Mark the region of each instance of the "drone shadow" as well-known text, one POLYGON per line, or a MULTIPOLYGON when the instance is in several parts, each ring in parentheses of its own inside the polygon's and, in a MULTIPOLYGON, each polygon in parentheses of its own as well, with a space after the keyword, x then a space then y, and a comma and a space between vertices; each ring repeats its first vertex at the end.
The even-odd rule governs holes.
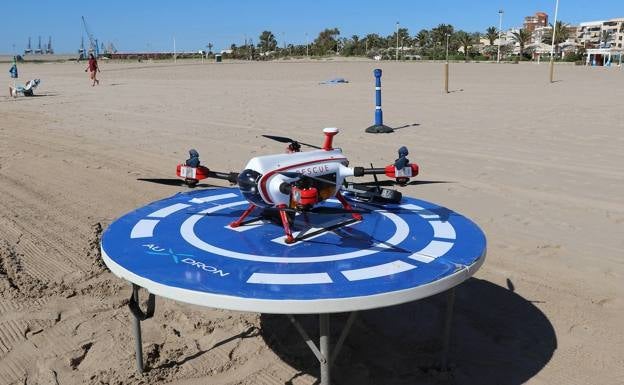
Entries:
POLYGON ((411 251, 386 242, 378 240, 372 237, 367 233, 345 225, 327 230, 334 233, 341 238, 339 244, 327 243, 316 239, 308 240, 304 239, 301 241, 313 244, 329 244, 335 247, 342 248, 348 248, 369 249, 379 251, 390 251, 404 253, 412 253, 411 251))
MULTIPOLYGON (((441 343, 447 296, 443 293, 422 300, 401 305, 360 312, 334 364, 332 375, 333 383, 345 385, 380 384, 392 385, 419 384, 471 384, 494 385, 498 384, 519 385, 534 377, 551 359, 557 347, 557 338, 554 328, 543 312, 530 301, 508 289, 480 279, 472 278, 456 288, 456 294, 447 369, 441 367, 441 343)), ((261 314, 261 335, 269 346, 281 359, 299 372, 285 383, 292 384, 294 379, 306 374, 319 378, 319 363, 288 319, 284 315, 261 314)), ((297 319, 318 345, 318 315, 298 315, 297 319)), ((346 322, 347 313, 331 315, 331 341, 335 344, 346 322)))

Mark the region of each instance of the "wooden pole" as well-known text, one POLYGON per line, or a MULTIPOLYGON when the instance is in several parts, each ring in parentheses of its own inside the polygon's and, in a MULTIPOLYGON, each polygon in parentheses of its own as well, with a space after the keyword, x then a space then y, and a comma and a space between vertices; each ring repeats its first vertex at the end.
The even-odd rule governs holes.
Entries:
POLYGON ((445 92, 448 93, 449 93, 449 64, 447 61, 444 65, 444 82, 445 92))

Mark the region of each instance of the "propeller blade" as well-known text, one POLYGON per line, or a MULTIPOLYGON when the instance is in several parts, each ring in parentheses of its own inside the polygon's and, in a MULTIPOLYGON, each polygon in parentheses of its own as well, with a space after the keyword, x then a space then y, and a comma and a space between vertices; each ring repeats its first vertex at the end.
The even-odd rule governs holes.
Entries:
POLYGON ((306 143, 301 142, 290 138, 278 136, 270 135, 261 135, 264 137, 283 143, 290 143, 297 142, 302 145, 317 149, 321 149, 321 147, 314 145, 313 145, 306 143))
POLYGON ((299 179, 303 177, 304 175, 300 173, 296 172, 279 172, 279 174, 284 176, 288 178, 295 179, 299 179))
POLYGON ((166 185, 173 186, 181 186, 185 185, 185 184, 184 180, 180 179, 166 178, 137 178, 138 181, 143 181, 153 183, 166 185))
POLYGON ((348 210, 341 207, 317 206, 307 211, 290 208, 279 209, 275 208, 265 209, 266 210, 275 210, 279 211, 282 210, 289 213, 306 212, 313 214, 326 215, 351 214, 356 213, 361 214, 365 214, 370 213, 370 210, 348 210))
MULTIPOLYGON (((183 179, 163 178, 137 178, 138 181, 141 181, 170 186, 188 186, 183 179)), ((202 183, 198 183, 193 187, 219 187, 219 186, 202 183)))
POLYGON ((335 181, 333 181, 326 179, 318 177, 300 173, 296 172, 277 172, 280 174, 287 177, 287 178, 298 179, 308 178, 311 179, 325 183, 335 185, 337 185, 335 181))
MULTIPOLYGON (((397 184, 395 180, 382 180, 384 181, 373 182, 375 181, 363 182, 355 182, 351 184, 359 186, 368 186, 372 187, 383 186, 393 186, 397 184)), ((420 180, 412 180, 405 185, 421 185, 428 184, 449 183, 455 183, 451 181, 442 181, 420 180)))
POLYGON ((320 214, 350 214, 354 213, 363 214, 370 213, 370 210, 348 210, 341 207, 318 206, 314 207, 310 210, 311 213, 320 214))

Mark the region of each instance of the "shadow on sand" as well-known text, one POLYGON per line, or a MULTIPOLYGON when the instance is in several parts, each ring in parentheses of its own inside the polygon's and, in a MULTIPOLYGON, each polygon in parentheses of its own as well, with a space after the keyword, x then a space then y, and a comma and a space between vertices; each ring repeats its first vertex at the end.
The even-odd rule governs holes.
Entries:
MULTIPOLYGON (((483 280, 472 278, 456 288, 456 294, 448 370, 440 370, 441 343, 446 301, 444 293, 416 302, 385 308, 360 312, 332 369, 332 384, 346 385, 379 384, 389 385, 426 384, 468 384, 493 385, 498 384, 519 385, 533 377, 548 363, 557 347, 557 339, 553 327, 545 315, 531 302, 514 293, 512 284, 504 288, 483 280)), ((284 361, 300 372, 285 383, 292 384, 295 379, 305 374, 319 377, 319 363, 285 315, 263 314, 261 318, 261 334, 268 345, 284 361)), ((318 342, 318 316, 303 315, 296 317, 313 339, 318 342)), ((336 342, 347 318, 347 314, 336 314, 331 317, 332 344, 336 342)))

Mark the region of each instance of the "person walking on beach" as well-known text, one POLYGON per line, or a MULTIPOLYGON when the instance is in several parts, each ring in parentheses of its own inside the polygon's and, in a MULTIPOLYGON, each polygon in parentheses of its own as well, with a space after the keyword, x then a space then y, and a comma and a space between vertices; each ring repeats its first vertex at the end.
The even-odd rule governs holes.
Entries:
POLYGON ((88 64, 86 70, 85 68, 85 72, 89 71, 90 73, 90 77, 93 81, 93 82, 92 86, 99 85, 99 81, 96 77, 96 72, 100 72, 97 61, 92 52, 89 56, 88 64))

